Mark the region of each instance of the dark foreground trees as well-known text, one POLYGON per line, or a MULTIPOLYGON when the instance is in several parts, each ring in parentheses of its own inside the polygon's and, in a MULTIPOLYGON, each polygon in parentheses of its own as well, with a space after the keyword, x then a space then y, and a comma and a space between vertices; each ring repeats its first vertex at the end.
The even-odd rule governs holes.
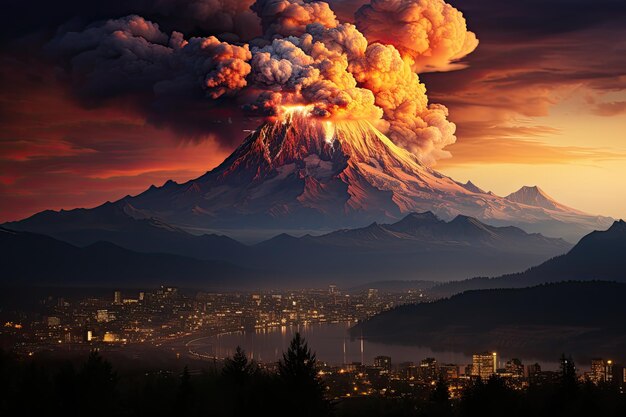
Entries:
POLYGON ((461 399, 450 399, 445 381, 441 380, 423 395, 408 394, 403 397, 374 396, 343 399, 331 405, 325 398, 325 387, 319 380, 315 356, 301 337, 297 334, 279 363, 277 372, 264 372, 248 359, 245 352, 238 348, 233 357, 226 360, 221 370, 201 371, 184 368, 175 372, 114 370, 110 363, 97 353, 92 353, 82 364, 60 363, 39 360, 27 361, 0 351, 0 416, 143 416, 156 417, 187 416, 222 417, 257 416, 366 417, 402 416, 431 417, 547 416, 554 417, 626 417, 626 398, 616 385, 597 385, 579 382, 575 377, 573 362, 564 367, 557 379, 534 384, 525 390, 514 390, 507 385, 505 380, 495 377, 485 381, 478 381, 463 392, 461 399))
POLYGON ((278 365, 278 372, 272 373, 263 371, 247 358, 246 354, 239 346, 232 357, 225 360, 221 371, 190 371, 186 366, 178 372, 164 371, 128 371, 118 375, 108 361, 95 351, 80 365, 64 362, 26 360, 0 351, 0 416, 121 416, 215 416, 234 417, 259 415, 324 417, 331 414, 330 402, 324 398, 324 387, 318 377, 315 356, 300 335, 296 335, 278 365))

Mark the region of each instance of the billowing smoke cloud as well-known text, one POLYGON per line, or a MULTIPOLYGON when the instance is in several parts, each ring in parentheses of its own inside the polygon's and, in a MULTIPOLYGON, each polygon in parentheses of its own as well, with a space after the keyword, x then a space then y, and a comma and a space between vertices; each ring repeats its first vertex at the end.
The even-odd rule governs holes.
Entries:
POLYGON ((394 45, 411 64, 412 69, 417 72, 445 70, 456 68, 452 63, 464 57, 476 49, 478 45, 478 40, 475 34, 467 29, 466 21, 461 12, 443 0, 371 0, 370 4, 362 6, 355 14, 357 28, 372 42, 394 45))
MULTIPOLYGON (((455 125, 447 120, 448 112, 443 105, 428 103, 425 87, 414 70, 418 61, 425 65, 426 58, 401 45, 399 49, 389 43, 371 42, 352 24, 338 22, 328 3, 298 0, 258 0, 251 7, 260 17, 263 36, 248 43, 227 43, 213 36, 185 38, 180 32, 165 33, 156 24, 134 15, 93 25, 80 32, 60 33, 47 47, 56 56, 62 58, 75 91, 83 100, 95 102, 123 97, 133 98, 147 114, 168 120, 167 114, 181 112, 180 102, 191 99, 204 103, 206 119, 242 117, 246 114, 264 116, 280 114, 282 106, 305 105, 312 107, 314 116, 339 119, 368 119, 385 131, 394 142, 414 152, 429 164, 448 153, 442 149, 455 141, 455 125)), ((431 66, 457 57, 439 51, 444 40, 431 39, 431 66)), ((223 130, 218 122, 206 129, 223 130)), ((451 38, 452 34, 443 30, 435 31, 451 38)), ((459 36, 467 38, 468 31, 460 31, 459 36)))
POLYGON ((279 37, 290 36, 301 36, 306 30, 306 26, 313 23, 317 23, 325 27, 335 27, 339 23, 334 13, 330 8, 328 3, 315 1, 293 0, 258 0, 250 7, 261 19, 261 23, 264 36, 270 38, 277 36, 279 37))
POLYGON ((185 39, 181 33, 175 31, 169 35, 161 31, 158 25, 138 16, 131 15, 92 26, 81 32, 69 32, 59 35, 46 46, 48 51, 62 58, 67 66, 65 74, 72 86, 72 90, 82 103, 91 107, 111 102, 127 106, 131 105, 147 116, 149 122, 161 126, 171 127, 190 139, 214 137, 213 133, 224 133, 225 121, 241 112, 231 102, 236 100, 235 94, 247 85, 246 77, 250 72, 251 51, 247 45, 235 45, 220 41, 214 36, 185 39), (212 111, 219 111, 221 120, 217 122, 206 115, 212 111))
POLYGON ((252 78, 257 89, 280 92, 268 100, 267 92, 262 93, 257 101, 264 108, 277 108, 281 104, 313 104, 313 114, 323 117, 329 117, 378 120, 382 115, 382 110, 376 106, 374 94, 370 90, 357 87, 357 81, 349 70, 348 56, 344 51, 334 48, 329 48, 323 41, 323 37, 333 28, 326 28, 319 24, 313 24, 308 27, 308 32, 298 37, 291 37, 273 40, 271 44, 261 48, 253 49, 252 67, 253 71, 252 78))
POLYGON ((349 62, 349 72, 355 77, 358 86, 372 92, 375 98, 375 105, 383 111, 383 116, 378 122, 380 128, 396 143, 416 153, 427 163, 434 163, 436 159, 449 156, 442 148, 455 142, 455 125, 447 120, 448 111, 445 106, 438 104, 429 104, 425 86, 420 81, 418 75, 411 70, 409 62, 403 59, 395 47, 378 43, 369 44, 363 35, 352 24, 343 24, 331 29, 323 29, 311 26, 309 30, 329 49, 340 51, 346 56, 349 62))
POLYGON ((447 119, 448 111, 445 106, 438 104, 429 104, 425 86, 420 81, 418 76, 411 70, 410 65, 393 46, 376 43, 368 46, 362 59, 356 61, 353 69, 360 84, 374 93, 377 105, 383 109, 384 115, 382 120, 386 127, 382 129, 396 143, 416 153, 427 163, 433 163, 436 159, 449 156, 449 152, 443 151, 444 147, 456 141, 455 132, 456 126, 447 119))
POLYGON ((110 20, 99 26, 91 27, 80 33, 72 32, 64 34, 50 43, 49 47, 58 54, 71 58, 71 74, 80 84, 83 93, 93 97, 107 98, 122 93, 152 91, 155 95, 168 94, 184 94, 190 89, 195 92, 200 86, 210 98, 216 99, 226 94, 232 94, 246 86, 246 77, 250 72, 251 53, 247 45, 239 46, 220 41, 213 36, 203 38, 197 37, 185 40, 180 32, 174 32, 169 36, 161 31, 157 25, 138 16, 129 16, 115 20, 110 20))

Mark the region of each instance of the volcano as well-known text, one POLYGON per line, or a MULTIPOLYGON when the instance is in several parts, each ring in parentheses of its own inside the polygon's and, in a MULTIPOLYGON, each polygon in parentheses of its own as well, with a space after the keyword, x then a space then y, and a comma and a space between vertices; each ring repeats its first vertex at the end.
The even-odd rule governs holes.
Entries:
MULTIPOLYGON (((314 117, 304 106, 287 110, 282 118, 267 121, 249 135, 243 142, 222 164, 198 178, 181 184, 170 180, 160 187, 153 186, 137 196, 128 196, 107 205, 135 219, 159 219, 169 224, 194 232, 218 231, 241 238, 245 233, 266 236, 291 230, 316 231, 362 226, 374 222, 392 222, 403 218, 407 213, 431 211, 442 219, 450 220, 459 215, 471 216, 491 225, 516 225, 528 231, 574 240, 594 229, 603 229, 611 224, 612 219, 586 214, 557 203, 538 189, 525 188, 504 198, 484 191, 472 183, 460 183, 422 164, 417 156, 396 145, 367 120, 330 121, 314 117)), ((46 212, 12 225, 22 229, 45 233, 79 225, 84 212, 70 211, 61 213, 46 212), (43 223, 50 227, 28 227, 43 223)))

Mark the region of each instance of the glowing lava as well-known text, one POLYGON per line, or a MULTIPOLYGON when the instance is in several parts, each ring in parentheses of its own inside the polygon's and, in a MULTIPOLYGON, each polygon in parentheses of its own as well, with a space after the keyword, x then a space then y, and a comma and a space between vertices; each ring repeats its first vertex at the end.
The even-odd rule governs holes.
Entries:
POLYGON ((315 105, 285 105, 280 107, 281 113, 285 118, 290 118, 295 115, 307 117, 311 115, 315 105))
POLYGON ((334 124, 330 121, 326 120, 323 125, 324 135, 326 143, 331 144, 334 142, 335 136, 335 128, 334 124))
POLYGON ((324 120, 314 116, 314 110, 315 106, 312 104, 307 105, 286 105, 280 106, 278 114, 278 120, 283 126, 289 124, 297 131, 304 132, 303 126, 308 126, 309 128, 316 129, 318 133, 321 133, 323 138, 326 143, 332 145, 336 138, 336 130, 335 123, 329 119, 324 120))

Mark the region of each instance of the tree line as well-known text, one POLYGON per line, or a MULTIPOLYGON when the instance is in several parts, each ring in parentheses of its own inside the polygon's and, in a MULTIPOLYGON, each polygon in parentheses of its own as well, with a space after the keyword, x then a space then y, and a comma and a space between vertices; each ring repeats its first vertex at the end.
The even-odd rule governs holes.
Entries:
POLYGON ((495 376, 486 381, 479 380, 464 391, 460 399, 450 399, 447 383, 440 379, 427 397, 408 396, 400 398, 373 396, 332 401, 328 399, 327 389, 319 377, 316 357, 302 337, 296 334, 278 364, 276 372, 265 372, 248 359, 244 351, 238 347, 232 357, 226 359, 221 370, 191 375, 186 367, 181 373, 155 372, 125 375, 118 374, 111 364, 94 350, 79 367, 67 362, 54 369, 37 360, 25 361, 10 353, 0 351, 0 416, 132 416, 231 417, 262 415, 278 416, 329 417, 409 416, 424 417, 487 417, 496 416, 607 417, 626 416, 626 400, 618 385, 599 385, 578 382, 572 361, 562 368, 557 380, 520 390, 511 389, 502 379, 495 376))

